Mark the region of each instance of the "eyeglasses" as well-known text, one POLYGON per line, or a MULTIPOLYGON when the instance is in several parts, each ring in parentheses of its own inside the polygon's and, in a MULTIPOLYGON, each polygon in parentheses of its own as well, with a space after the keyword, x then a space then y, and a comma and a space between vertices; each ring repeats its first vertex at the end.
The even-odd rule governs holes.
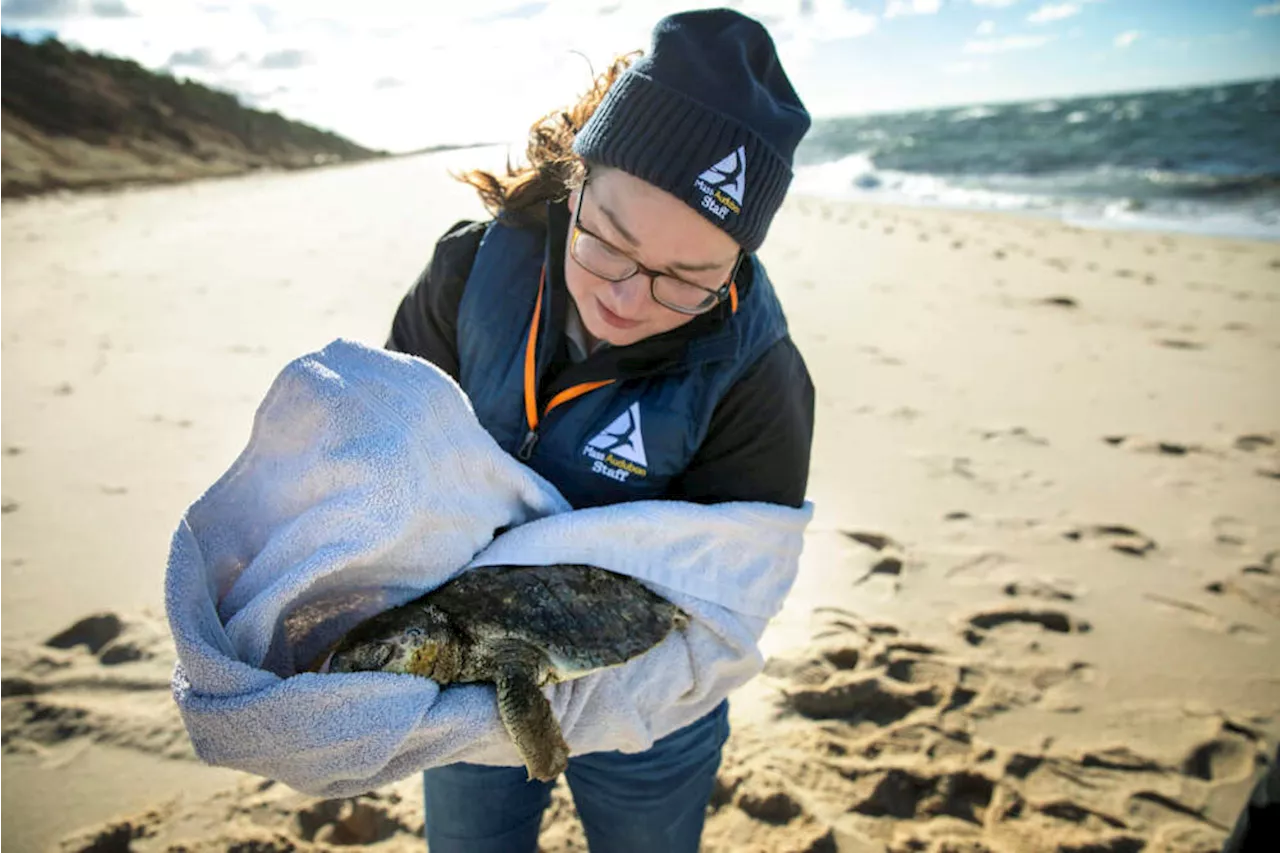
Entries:
POLYGON ((745 254, 740 250, 729 278, 718 288, 712 289, 666 273, 662 273, 649 269, 580 224, 579 215, 584 205, 586 185, 584 181, 571 224, 570 255, 586 272, 608 281, 621 282, 638 275, 649 277, 651 297, 662 306, 683 314, 696 315, 704 313, 728 298, 745 254))

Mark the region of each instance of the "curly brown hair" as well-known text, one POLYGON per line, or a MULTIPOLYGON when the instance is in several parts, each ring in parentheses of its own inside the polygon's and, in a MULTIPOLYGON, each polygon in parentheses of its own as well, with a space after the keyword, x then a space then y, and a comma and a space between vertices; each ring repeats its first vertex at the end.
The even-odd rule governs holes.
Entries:
POLYGON ((613 83, 643 52, 635 51, 615 57, 608 68, 594 78, 592 85, 573 105, 547 113, 530 127, 525 163, 516 169, 508 156, 505 176, 477 169, 453 176, 476 189, 487 210, 495 217, 500 215, 516 224, 546 225, 545 202, 564 199, 571 190, 581 185, 585 175, 584 162, 571 150, 576 135, 595 111, 613 83))

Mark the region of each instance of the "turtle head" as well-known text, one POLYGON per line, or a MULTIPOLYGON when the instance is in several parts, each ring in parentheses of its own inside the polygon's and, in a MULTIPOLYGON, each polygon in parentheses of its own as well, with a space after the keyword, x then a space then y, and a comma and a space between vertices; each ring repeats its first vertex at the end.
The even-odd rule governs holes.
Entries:
POLYGON ((363 672, 386 672, 419 675, 446 685, 456 677, 461 666, 461 651, 444 613, 429 605, 412 604, 388 612, 368 621, 349 634, 337 647, 330 660, 329 671, 336 673, 363 672))

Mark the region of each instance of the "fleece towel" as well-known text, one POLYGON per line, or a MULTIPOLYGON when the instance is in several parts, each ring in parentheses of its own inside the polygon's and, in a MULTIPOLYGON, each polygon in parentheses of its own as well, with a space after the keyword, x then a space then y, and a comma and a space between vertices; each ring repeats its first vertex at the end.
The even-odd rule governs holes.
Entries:
POLYGON ((682 502, 644 501, 575 512, 548 482, 504 452, 480 425, 462 391, 447 375, 423 360, 340 340, 285 366, 258 409, 247 446, 228 471, 186 511, 172 539, 166 575, 166 609, 177 652, 172 691, 197 754, 204 761, 272 778, 309 794, 331 797, 359 794, 427 768, 461 761, 516 767, 522 763, 499 720, 491 685, 439 686, 427 678, 385 673, 322 674, 306 671, 337 638, 371 615, 414 599, 474 566, 585 563, 633 576, 690 613, 691 624, 631 663, 546 689, 573 755, 609 749, 636 752, 707 713, 763 667, 756 641, 792 586, 811 509, 744 502, 706 506, 682 502))

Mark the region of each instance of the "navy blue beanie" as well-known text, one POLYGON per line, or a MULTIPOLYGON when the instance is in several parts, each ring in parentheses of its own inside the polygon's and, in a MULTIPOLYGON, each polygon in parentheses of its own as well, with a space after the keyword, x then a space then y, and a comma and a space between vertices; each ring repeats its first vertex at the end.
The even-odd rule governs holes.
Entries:
POLYGON ((760 23, 729 9, 684 12, 663 18, 654 28, 652 49, 615 81, 599 106, 575 138, 573 151, 587 160, 622 170, 679 197, 731 236, 749 253, 758 250, 791 182, 794 150, 810 126, 810 117, 783 70, 770 35, 760 23))

